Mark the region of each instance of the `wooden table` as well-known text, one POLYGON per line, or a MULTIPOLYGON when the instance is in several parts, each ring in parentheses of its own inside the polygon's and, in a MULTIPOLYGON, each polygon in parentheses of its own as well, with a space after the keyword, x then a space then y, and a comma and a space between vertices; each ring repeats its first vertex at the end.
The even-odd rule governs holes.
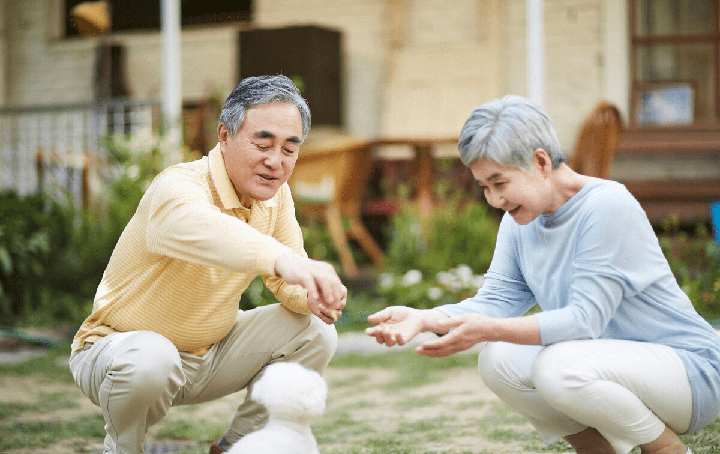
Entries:
POLYGON ((357 276, 358 269, 348 243, 348 237, 354 238, 376 266, 384 262, 384 253, 364 226, 361 219, 361 201, 376 148, 383 146, 408 145, 414 150, 416 200, 422 217, 427 220, 432 212, 433 200, 433 149, 440 144, 457 143, 457 138, 418 138, 340 139, 336 138, 314 143, 310 143, 302 148, 292 176, 289 181, 295 199, 307 208, 315 208, 321 215, 337 250, 344 273, 351 278, 357 276), (343 218, 347 219, 347 224, 343 225, 343 218))

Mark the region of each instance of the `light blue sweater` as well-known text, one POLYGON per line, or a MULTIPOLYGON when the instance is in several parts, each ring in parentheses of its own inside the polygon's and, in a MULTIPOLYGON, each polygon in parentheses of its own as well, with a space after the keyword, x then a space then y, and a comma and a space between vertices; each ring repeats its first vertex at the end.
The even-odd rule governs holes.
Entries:
POLYGON ((471 313, 480 313, 499 318, 520 316, 537 303, 542 311, 535 314, 539 324, 542 344, 547 345, 566 340, 606 338, 656 343, 673 347, 684 362, 693 392, 693 416, 689 431, 700 429, 713 420, 720 410, 720 338, 703 318, 699 316, 674 277, 643 209, 622 184, 594 178, 554 213, 541 216, 525 226, 519 225, 507 214, 503 217, 498 234, 495 252, 483 286, 475 296, 456 304, 436 308, 451 317, 471 313))

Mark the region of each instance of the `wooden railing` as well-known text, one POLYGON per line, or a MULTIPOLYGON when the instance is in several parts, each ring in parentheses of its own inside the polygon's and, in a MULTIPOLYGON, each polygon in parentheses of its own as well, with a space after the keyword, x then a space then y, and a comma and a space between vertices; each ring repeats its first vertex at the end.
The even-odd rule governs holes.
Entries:
POLYGON ((0 190, 13 189, 22 195, 45 191, 62 198, 70 195, 78 203, 84 203, 93 184, 93 176, 107 160, 107 152, 102 139, 115 135, 137 138, 153 136, 153 121, 160 103, 156 101, 113 101, 101 104, 73 104, 0 109, 0 190))
MULTIPOLYGON (((682 223, 688 224, 699 223, 710 223, 710 206, 713 201, 720 199, 720 174, 714 176, 710 175, 700 178, 685 178, 671 177, 660 179, 625 179, 621 181, 642 205, 651 221, 656 225, 671 217, 675 217, 682 223)), ((666 158, 672 156, 674 161, 681 165, 683 158, 711 158, 720 161, 720 128, 690 128, 683 130, 665 128, 645 129, 637 128, 625 131, 617 149, 617 158, 638 157, 650 160, 655 156, 666 158)))

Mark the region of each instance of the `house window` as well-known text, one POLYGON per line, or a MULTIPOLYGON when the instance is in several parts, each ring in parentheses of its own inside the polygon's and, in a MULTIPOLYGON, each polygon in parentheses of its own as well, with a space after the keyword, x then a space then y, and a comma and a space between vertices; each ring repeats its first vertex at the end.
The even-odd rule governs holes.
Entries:
POLYGON ((720 33, 718 29, 718 0, 631 0, 633 82, 632 87, 632 121, 638 126, 656 126, 679 127, 691 125, 718 123, 720 106, 718 100, 718 47, 720 43, 720 33))
MULTIPOLYGON (((182 26, 240 21, 248 21, 251 17, 251 7, 252 0, 236 0, 232 1, 222 0, 180 0, 181 22, 182 26)), ((161 0, 106 0, 112 21, 111 31, 118 32, 133 30, 159 30, 161 17, 161 0)), ((65 0, 66 36, 75 36, 80 34, 72 23, 70 12, 73 7, 87 0, 65 0)))

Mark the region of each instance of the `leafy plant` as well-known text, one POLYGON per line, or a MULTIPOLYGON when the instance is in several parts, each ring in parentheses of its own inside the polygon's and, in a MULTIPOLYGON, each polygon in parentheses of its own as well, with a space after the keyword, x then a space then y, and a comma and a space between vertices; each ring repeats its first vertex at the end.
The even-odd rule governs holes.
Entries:
POLYGON ((103 167, 106 191, 88 207, 81 210, 76 209, 71 200, 56 200, 43 193, 21 196, 12 191, 0 192, 0 325, 52 325, 65 322, 77 324, 89 313, 95 291, 120 234, 134 213, 142 195, 153 177, 161 168, 161 152, 158 145, 143 150, 131 147, 130 142, 113 139, 106 143, 111 157, 109 164, 103 167))
POLYGON ((67 208, 43 194, 31 195, 22 197, 13 191, 0 192, 0 324, 11 325, 19 318, 27 318, 38 312, 50 311, 56 316, 62 316, 66 307, 58 301, 61 297, 56 286, 57 282, 52 275, 52 270, 63 261, 63 250, 69 246, 72 238, 72 218, 67 208))
POLYGON ((388 305, 394 305, 398 304, 422 309, 435 307, 444 304, 451 304, 474 295, 484 282, 483 276, 475 274, 469 266, 462 264, 456 268, 439 272, 433 276, 425 276, 420 270, 412 269, 400 276, 385 272, 380 275, 378 281, 378 293, 388 301, 388 305))
POLYGON ((458 198, 434 210, 431 218, 424 224, 414 206, 409 206, 391 219, 386 271, 379 276, 377 289, 379 294, 388 300, 388 305, 399 304, 419 308, 428 308, 455 302, 473 295, 482 284, 482 274, 486 271, 491 261, 499 225, 497 219, 490 212, 486 204, 474 201, 463 203, 458 198))
POLYGON ((497 220, 490 212, 486 204, 473 200, 463 203, 457 198, 435 209, 430 219, 424 224, 416 208, 410 205, 392 218, 391 222, 387 255, 388 270, 400 274, 415 268, 428 276, 466 264, 475 272, 484 272, 488 267, 492 258, 499 224, 497 220))
POLYGON ((677 218, 670 218, 663 224, 663 233, 658 236, 660 244, 671 268, 679 284, 689 297, 699 314, 711 322, 716 323, 720 322, 720 245, 713 239, 709 230, 706 226, 701 224, 697 226, 692 234, 679 228, 679 222, 677 218))

